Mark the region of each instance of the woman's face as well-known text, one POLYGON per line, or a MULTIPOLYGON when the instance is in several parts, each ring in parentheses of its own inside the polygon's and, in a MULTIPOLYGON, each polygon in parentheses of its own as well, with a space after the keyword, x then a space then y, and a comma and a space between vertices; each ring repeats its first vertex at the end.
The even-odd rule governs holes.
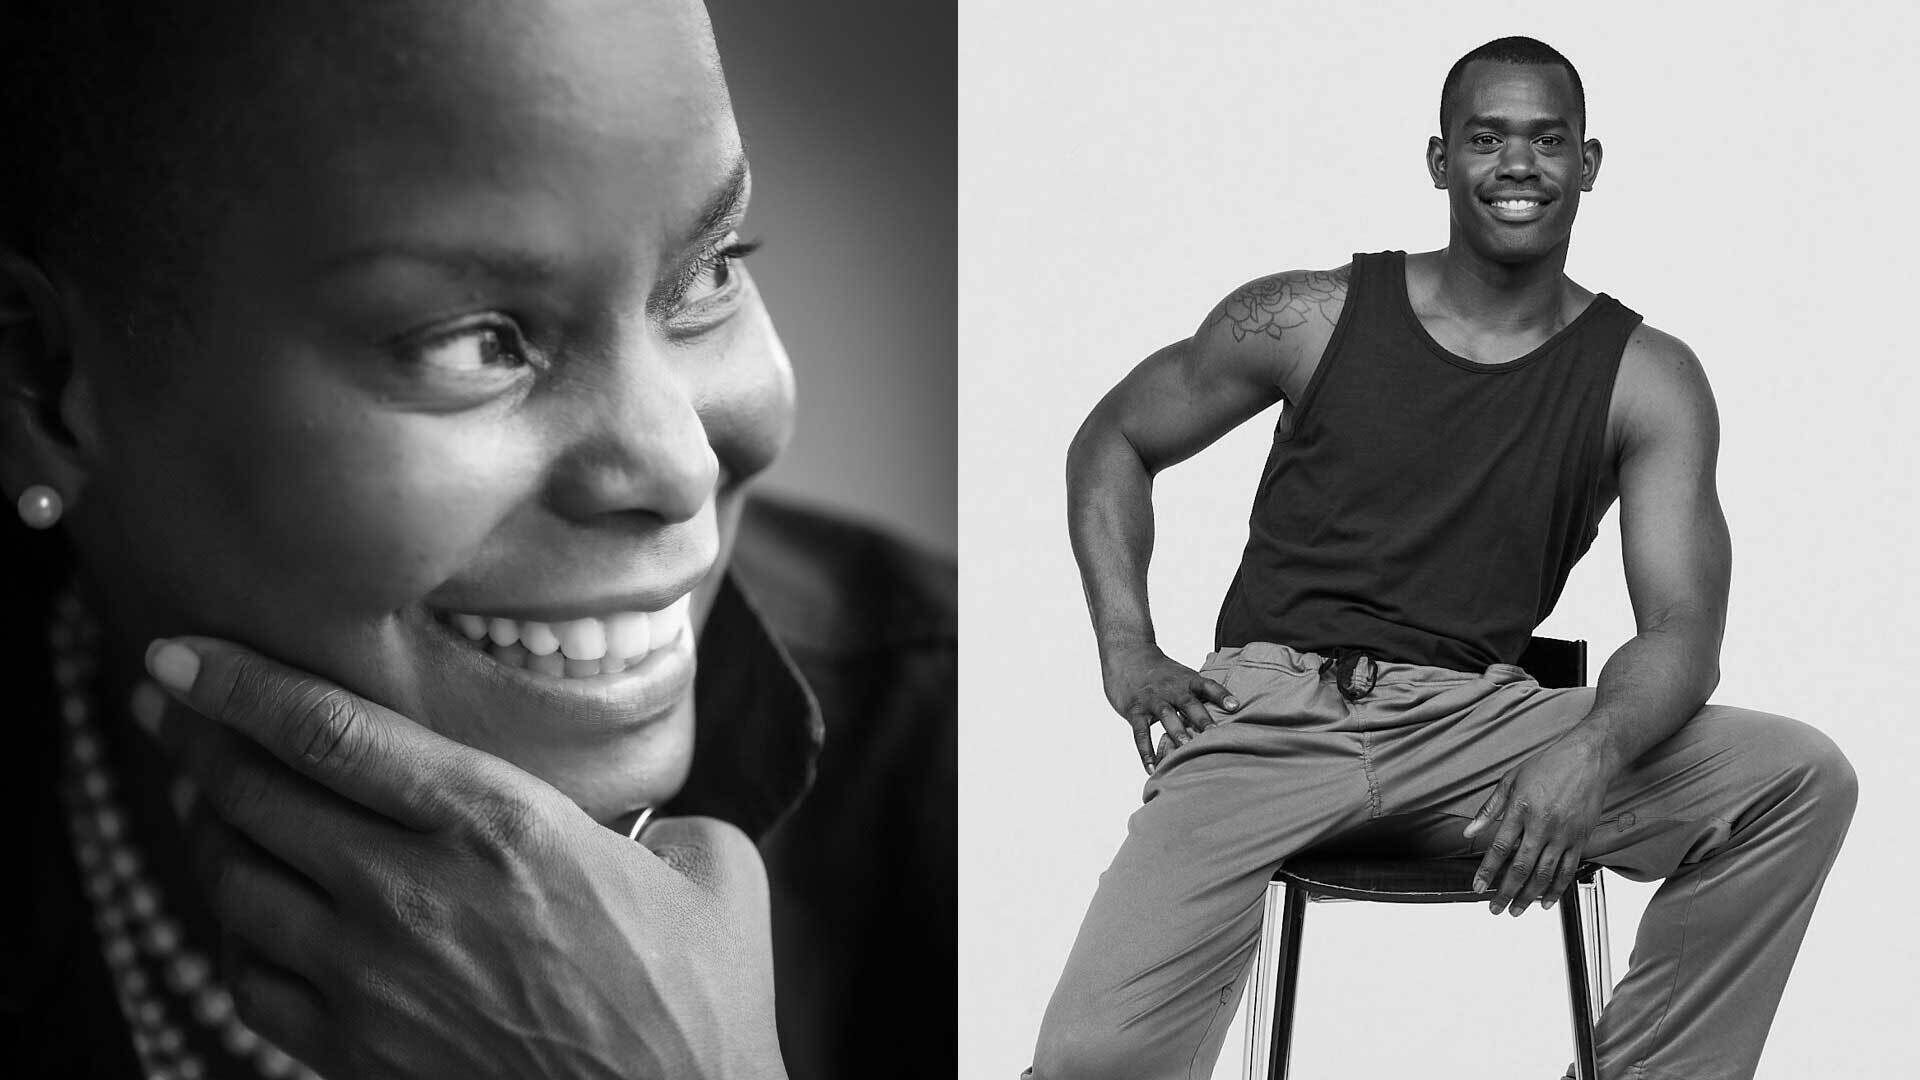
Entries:
POLYGON ((81 297, 72 302, 75 399, 94 411, 84 486, 68 519, 89 571, 114 597, 115 616, 137 634, 198 632, 230 637, 327 678, 551 781, 602 820, 670 796, 684 780, 692 745, 690 592, 723 560, 738 482, 771 462, 791 429, 791 371, 753 285, 725 253, 746 201, 746 165, 702 9, 694 3, 409 3, 375 6, 377 25, 329 26, 338 16, 288 14, 277 45, 286 55, 278 82, 245 107, 250 159, 205 247, 186 331, 159 355, 136 354, 81 297), (126 378, 135 364, 163 364, 159 378, 126 378), (477 626, 517 644, 468 639, 477 626))

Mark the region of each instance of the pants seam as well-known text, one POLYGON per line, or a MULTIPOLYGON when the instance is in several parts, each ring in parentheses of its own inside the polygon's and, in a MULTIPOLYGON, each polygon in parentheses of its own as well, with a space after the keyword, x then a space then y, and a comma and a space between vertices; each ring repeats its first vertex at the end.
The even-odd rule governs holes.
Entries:
POLYGON ((1664 996, 1661 1013, 1653 1024, 1647 1040, 1648 1050, 1633 1064, 1634 1076, 1642 1080, 1648 1075, 1647 1057, 1659 1050, 1662 1029, 1671 1012, 1676 987, 1686 962, 1691 928, 1691 913, 1703 883, 1700 879, 1708 868, 1702 867, 1703 873, 1691 881, 1685 908, 1681 914, 1680 940, 1674 954, 1671 977, 1664 996))
POLYGON ((1367 733, 1361 731, 1358 735, 1362 768, 1368 791, 1369 818, 1380 818, 1383 803, 1372 758, 1370 739, 1367 733))
POLYGON ((1197 1063, 1200 1052, 1205 1046, 1212 1029, 1218 1021, 1220 1012, 1233 988, 1229 986, 1222 989, 1217 997, 1215 1007, 1195 1046, 1186 1071, 1187 1080, 1192 1080, 1194 1067, 1197 1063))

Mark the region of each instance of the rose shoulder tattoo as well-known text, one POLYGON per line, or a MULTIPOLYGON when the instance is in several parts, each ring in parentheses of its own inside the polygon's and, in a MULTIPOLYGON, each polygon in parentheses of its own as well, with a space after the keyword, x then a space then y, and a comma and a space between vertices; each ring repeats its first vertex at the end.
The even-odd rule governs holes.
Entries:
POLYGON ((1329 322, 1333 321, 1327 306, 1343 299, 1351 270, 1344 267, 1337 270, 1294 272, 1261 279, 1243 286, 1227 297, 1209 318, 1202 329, 1207 332, 1223 322, 1230 328, 1236 343, 1259 333, 1278 340, 1283 332, 1305 325, 1314 312, 1329 322))

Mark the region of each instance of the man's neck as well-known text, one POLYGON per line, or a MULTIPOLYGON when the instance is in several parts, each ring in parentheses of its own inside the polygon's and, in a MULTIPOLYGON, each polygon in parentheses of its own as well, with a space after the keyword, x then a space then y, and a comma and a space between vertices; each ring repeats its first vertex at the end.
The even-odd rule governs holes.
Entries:
POLYGON ((1431 302, 1459 320, 1494 330, 1522 331, 1531 328, 1562 324, 1569 290, 1564 273, 1567 250, 1564 243, 1539 259, 1522 263, 1506 263, 1489 260, 1454 237, 1433 263, 1437 271, 1431 302))

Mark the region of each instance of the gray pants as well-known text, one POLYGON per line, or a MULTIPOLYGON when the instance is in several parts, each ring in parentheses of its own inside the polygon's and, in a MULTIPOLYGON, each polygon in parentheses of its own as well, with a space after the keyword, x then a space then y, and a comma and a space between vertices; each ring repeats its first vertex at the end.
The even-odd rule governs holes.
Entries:
MULTIPOLYGON (((1225 684, 1243 707, 1161 760, 1111 867, 1104 873, 1042 1024, 1032 1077, 1036 1080, 1156 1080, 1210 1076, 1250 965, 1266 881, 1288 855, 1353 832, 1387 833, 1422 854, 1471 854, 1492 839, 1487 829, 1470 846, 1461 831, 1506 772, 1582 720, 1592 703, 1593 689, 1543 689, 1516 666, 1496 665, 1482 674, 1382 663, 1370 693, 1350 703, 1319 670, 1322 657, 1258 642, 1212 655, 1203 673, 1225 684)), ((1825 735, 1795 720, 1710 704, 1616 778, 1584 856, 1636 880, 1665 879, 1643 916, 1628 969, 1596 1031, 1604 1080, 1728 1080, 1751 1077, 1820 889, 1852 816, 1857 788, 1852 766, 1825 735)))

